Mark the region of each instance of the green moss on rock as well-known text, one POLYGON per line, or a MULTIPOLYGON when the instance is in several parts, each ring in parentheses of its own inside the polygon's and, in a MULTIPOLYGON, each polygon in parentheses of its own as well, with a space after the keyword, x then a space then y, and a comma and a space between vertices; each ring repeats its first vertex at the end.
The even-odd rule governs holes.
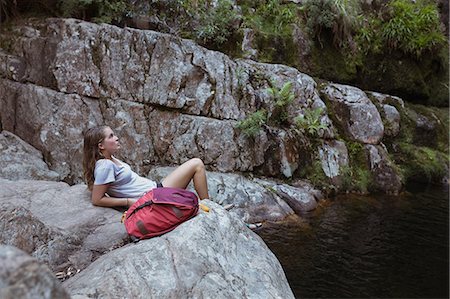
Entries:
POLYGON ((399 135, 393 139, 388 139, 384 140, 390 154, 400 171, 404 182, 413 180, 428 183, 440 183, 444 177, 448 176, 449 154, 449 113, 447 108, 428 107, 409 103, 405 103, 405 109, 398 108, 401 118, 399 135), (418 136, 417 125, 417 121, 422 115, 434 124, 434 129, 425 136, 418 136), (423 141, 427 138, 432 139, 423 141))
POLYGON ((399 150, 395 156, 396 162, 400 167, 405 180, 408 181, 412 180, 430 183, 439 183, 448 173, 448 166, 449 160, 448 155, 428 147, 417 146, 407 143, 399 143, 398 146, 399 150))

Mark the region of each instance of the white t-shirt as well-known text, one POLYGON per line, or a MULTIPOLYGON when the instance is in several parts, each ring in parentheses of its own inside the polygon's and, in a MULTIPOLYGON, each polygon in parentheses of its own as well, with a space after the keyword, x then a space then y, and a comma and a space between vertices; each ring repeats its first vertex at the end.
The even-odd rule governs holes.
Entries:
POLYGON ((108 186, 107 193, 109 196, 121 198, 127 197, 132 198, 137 198, 142 196, 149 191, 157 186, 156 182, 140 176, 132 170, 129 165, 113 157, 114 161, 120 162, 120 166, 108 159, 101 159, 96 162, 94 173, 94 185, 109 184, 108 186))

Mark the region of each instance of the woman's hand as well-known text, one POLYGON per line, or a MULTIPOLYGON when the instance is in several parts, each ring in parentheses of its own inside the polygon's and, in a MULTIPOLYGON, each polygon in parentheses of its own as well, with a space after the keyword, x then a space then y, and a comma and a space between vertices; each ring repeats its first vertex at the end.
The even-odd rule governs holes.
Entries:
POLYGON ((127 198, 127 207, 131 207, 139 198, 127 198))

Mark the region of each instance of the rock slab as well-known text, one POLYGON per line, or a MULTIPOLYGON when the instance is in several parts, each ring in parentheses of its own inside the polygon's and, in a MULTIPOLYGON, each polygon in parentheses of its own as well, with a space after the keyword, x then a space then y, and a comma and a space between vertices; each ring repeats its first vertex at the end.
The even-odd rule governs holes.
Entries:
POLYGON ((5 299, 70 299, 69 295, 47 266, 43 265, 23 251, 12 246, 0 245, 0 298, 5 299))
POLYGON ((145 293, 145 298, 294 298, 278 260, 259 237, 246 227, 242 221, 211 201, 203 202, 211 208, 209 213, 202 212, 173 231, 165 235, 125 246, 101 257, 80 273, 63 283, 74 299, 89 298, 143 298, 145 293))

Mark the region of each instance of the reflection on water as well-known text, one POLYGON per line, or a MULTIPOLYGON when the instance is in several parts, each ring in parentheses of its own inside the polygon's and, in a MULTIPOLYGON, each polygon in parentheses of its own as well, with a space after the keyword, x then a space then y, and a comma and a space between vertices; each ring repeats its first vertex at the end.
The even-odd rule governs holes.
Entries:
POLYGON ((267 225, 258 232, 281 262, 291 287, 297 298, 359 298, 364 297, 413 298, 449 298, 449 215, 448 188, 416 186, 407 188, 412 194, 396 197, 382 195, 369 197, 350 195, 342 196, 324 203, 314 212, 304 216, 302 222, 267 225))

